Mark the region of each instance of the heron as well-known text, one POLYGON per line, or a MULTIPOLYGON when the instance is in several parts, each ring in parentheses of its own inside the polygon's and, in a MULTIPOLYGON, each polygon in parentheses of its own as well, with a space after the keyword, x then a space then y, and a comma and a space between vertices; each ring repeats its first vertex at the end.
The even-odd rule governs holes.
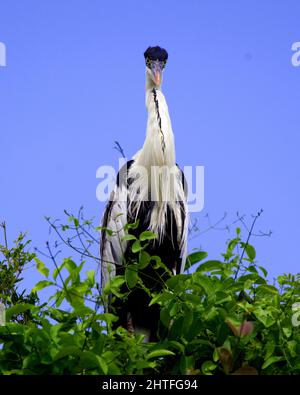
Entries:
MULTIPOLYGON (((127 261, 133 262, 136 257, 132 251, 132 241, 125 237, 125 224, 135 224, 130 230, 131 234, 137 237, 145 230, 153 232, 157 237, 149 242, 146 251, 151 256, 158 256, 172 275, 183 273, 185 265, 187 250, 188 209, 187 204, 187 190, 185 177, 180 167, 176 164, 174 135, 167 105, 162 89, 162 80, 168 57, 167 51, 159 46, 148 47, 144 54, 146 69, 146 105, 148 116, 145 140, 143 146, 119 171, 114 188, 105 209, 102 222, 100 255, 101 261, 101 274, 102 290, 111 279, 118 275, 123 275, 127 261)), ((160 310, 157 304, 149 306, 152 297, 140 287, 136 287, 130 290, 124 299, 111 296, 105 306, 106 310, 115 314, 118 318, 117 324, 135 333, 143 333, 148 341, 154 341, 157 337, 160 310)), ((161 268, 155 269, 151 263, 138 272, 144 284, 152 293, 159 292, 163 286, 163 272, 161 268)), ((122 289, 126 291, 126 283, 122 289)))

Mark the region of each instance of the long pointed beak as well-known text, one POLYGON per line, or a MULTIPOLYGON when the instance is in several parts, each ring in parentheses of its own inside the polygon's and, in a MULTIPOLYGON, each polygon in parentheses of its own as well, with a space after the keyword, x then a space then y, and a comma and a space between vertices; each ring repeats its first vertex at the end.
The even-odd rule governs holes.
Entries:
POLYGON ((155 86, 160 86, 162 77, 162 67, 160 63, 161 62, 153 62, 152 67, 152 71, 154 83, 157 85, 155 86))
POLYGON ((161 81, 161 71, 156 70, 155 74, 154 75, 155 83, 158 87, 160 85, 161 81))

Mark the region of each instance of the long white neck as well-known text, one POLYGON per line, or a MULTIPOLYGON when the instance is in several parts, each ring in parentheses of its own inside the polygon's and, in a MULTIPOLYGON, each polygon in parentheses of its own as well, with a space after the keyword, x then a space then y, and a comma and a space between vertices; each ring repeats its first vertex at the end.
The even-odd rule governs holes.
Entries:
POLYGON ((154 84, 148 74, 146 72, 146 105, 148 112, 148 116, 146 138, 142 149, 137 154, 135 158, 137 164, 147 167, 154 166, 175 166, 175 149, 173 132, 167 104, 164 96, 160 89, 154 86, 154 84))
POLYGON ((177 209, 178 201, 184 201, 184 192, 182 186, 182 177, 180 171, 176 165, 175 158, 175 154, 174 137, 166 101, 160 89, 155 86, 146 72, 146 105, 148 112, 148 116, 146 138, 143 147, 134 157, 134 162, 129 171, 129 176, 133 181, 129 189, 129 199, 130 203, 129 210, 138 214, 140 209, 141 203, 150 199, 155 203, 151 213, 149 229, 159 235, 159 240, 162 240, 165 232, 167 213, 167 209, 169 206, 174 213, 180 235, 180 210, 177 209))

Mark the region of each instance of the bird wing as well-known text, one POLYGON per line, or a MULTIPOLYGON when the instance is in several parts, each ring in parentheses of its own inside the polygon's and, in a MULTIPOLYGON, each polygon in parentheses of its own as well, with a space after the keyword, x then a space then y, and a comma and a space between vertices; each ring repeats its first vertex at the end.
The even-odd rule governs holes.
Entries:
POLYGON ((126 250, 128 242, 122 239, 125 234, 124 228, 127 222, 127 189, 128 185, 127 178, 128 171, 133 161, 131 160, 126 163, 120 170, 117 177, 117 181, 114 189, 111 194, 104 213, 102 221, 100 253, 101 263, 101 287, 103 291, 105 286, 116 274, 116 267, 122 264, 123 255, 126 250))
POLYGON ((183 192, 184 198, 179 202, 179 209, 180 213, 179 213, 181 220, 180 219, 181 227, 181 232, 179 232, 179 240, 178 240, 180 252, 180 257, 181 261, 179 274, 184 272, 187 254, 187 248, 188 228, 189 218, 187 201, 188 193, 187 182, 183 172, 177 164, 180 171, 182 188, 183 188, 183 192))
MULTIPOLYGON (((103 291, 105 286, 116 274, 116 267, 122 264, 123 255, 127 247, 128 241, 122 239, 125 234, 124 228, 128 220, 127 213, 128 207, 127 200, 128 182, 127 178, 129 169, 134 160, 130 160, 124 165, 118 173, 117 180, 115 187, 111 194, 104 213, 102 221, 101 240, 100 252, 101 260, 101 287, 103 291)), ((181 201, 178 202, 176 216, 178 219, 177 224, 179 225, 178 242, 180 253, 180 267, 177 273, 183 273, 185 265, 187 253, 188 219, 187 194, 187 183, 183 172, 179 169, 179 175, 183 190, 181 201)))

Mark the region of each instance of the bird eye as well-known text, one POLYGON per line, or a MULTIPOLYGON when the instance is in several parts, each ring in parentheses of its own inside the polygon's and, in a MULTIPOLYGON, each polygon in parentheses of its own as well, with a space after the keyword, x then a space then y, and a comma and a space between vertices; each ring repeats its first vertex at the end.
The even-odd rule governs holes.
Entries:
POLYGON ((151 61, 148 57, 146 60, 146 66, 149 68, 151 68, 151 61))

